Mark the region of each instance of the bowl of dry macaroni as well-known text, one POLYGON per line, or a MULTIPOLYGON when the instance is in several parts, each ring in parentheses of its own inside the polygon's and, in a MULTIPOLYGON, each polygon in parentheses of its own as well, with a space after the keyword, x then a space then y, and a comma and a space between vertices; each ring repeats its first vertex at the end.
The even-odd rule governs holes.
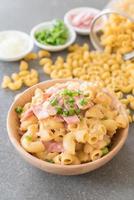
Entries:
POLYGON ((12 143, 18 152, 30 163, 36 167, 48 172, 63 175, 74 175, 86 173, 98 168, 108 162, 116 155, 123 145, 128 135, 128 117, 124 107, 114 95, 106 89, 99 87, 97 83, 88 82, 72 79, 70 80, 51 80, 40 83, 26 90, 17 97, 12 104, 8 113, 7 122, 8 135, 12 143))

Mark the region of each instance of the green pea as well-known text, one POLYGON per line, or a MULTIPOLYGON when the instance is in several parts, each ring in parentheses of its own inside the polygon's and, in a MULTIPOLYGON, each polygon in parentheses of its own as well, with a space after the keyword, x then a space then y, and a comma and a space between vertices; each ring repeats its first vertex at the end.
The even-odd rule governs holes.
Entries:
POLYGON ((18 114, 21 114, 23 112, 23 108, 20 106, 19 106, 15 108, 15 112, 18 114))
POLYGON ((32 141, 32 136, 30 135, 26 135, 25 138, 27 141, 32 141))
POLYGON ((106 147, 105 146, 102 150, 101 148, 102 154, 103 156, 107 154, 109 151, 110 150, 106 147))

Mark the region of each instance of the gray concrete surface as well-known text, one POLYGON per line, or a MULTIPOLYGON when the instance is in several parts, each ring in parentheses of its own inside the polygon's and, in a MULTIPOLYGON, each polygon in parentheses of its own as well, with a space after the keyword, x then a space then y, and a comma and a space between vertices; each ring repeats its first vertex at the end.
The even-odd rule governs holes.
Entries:
MULTIPOLYGON (((41 171, 31 166, 20 157, 11 144, 8 138, 6 128, 6 118, 8 109, 14 97, 18 92, 13 93, 7 90, 0 90, 0 200, 73 200, 134 200, 134 134, 132 125, 130 128, 128 140, 119 154, 110 162, 103 167, 91 173, 79 176, 69 177, 52 175, 41 171)), ((0 0, 0 30, 12 29, 16 29, 28 32, 29 33, 32 27, 40 22, 54 18, 62 18, 65 12, 73 7, 84 6, 93 6, 101 9, 108 0, 31 0, 0 0)), ((10 74, 13 72, 18 70, 18 63, 6 63, 0 62, 0 83, 4 74, 10 74)), ((48 79, 42 72, 41 68, 39 68, 41 79, 41 81, 48 79)), ((88 41, 88 38, 78 37, 77 41, 79 42, 88 41)), ((37 68, 37 62, 31 62, 31 67, 37 68)), ((55 57, 58 54, 54 54, 55 57)))

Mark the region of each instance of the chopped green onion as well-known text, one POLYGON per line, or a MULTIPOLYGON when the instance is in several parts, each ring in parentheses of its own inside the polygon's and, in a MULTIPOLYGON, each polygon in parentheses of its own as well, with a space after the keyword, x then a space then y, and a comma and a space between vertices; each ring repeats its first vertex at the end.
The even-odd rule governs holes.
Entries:
POLYGON ((79 102, 81 106, 83 106, 87 104, 87 100, 83 98, 83 100, 82 98, 79 102))
POLYGON ((56 106, 58 103, 58 101, 56 97, 50 101, 50 103, 52 106, 56 106))
POLYGON ((25 138, 27 141, 32 141, 32 136, 30 135, 26 135, 25 138))
POLYGON ((63 108, 59 106, 59 107, 56 108, 57 114, 61 114, 59 115, 63 114, 63 108))
POLYGON ((15 108, 15 112, 19 114, 21 114, 23 112, 23 108, 20 106, 19 106, 15 108))
POLYGON ((75 115, 75 109, 71 108, 67 111, 69 112, 69 116, 71 116, 75 115))
POLYGON ((75 111, 77 115, 81 113, 80 112, 81 110, 79 108, 75 110, 75 111))
POLYGON ((81 90, 77 90, 79 96, 80 94, 81 96, 82 92, 81 90))
POLYGON ((47 159, 44 161, 50 162, 48 163, 53 163, 55 162, 51 159, 47 159))
POLYGON ((55 20, 52 27, 48 28, 47 28, 44 30, 40 30, 40 31, 35 33, 35 37, 38 42, 42 44, 47 44, 56 46, 57 45, 61 45, 65 44, 68 38, 69 34, 68 29, 64 23, 63 21, 59 20, 55 20))
POLYGON ((71 97, 80 95, 81 93, 78 89, 78 91, 66 89, 64 89, 61 93, 61 95, 66 95, 71 97))
POLYGON ((63 113, 64 118, 65 117, 69 116, 69 111, 68 110, 64 110, 63 113))
POLYGON ((64 89, 61 93, 61 95, 66 95, 64 96, 68 95, 66 96, 72 96, 72 91, 67 89, 64 89))
POLYGON ((69 104, 73 104, 75 101, 76 100, 72 97, 70 97, 68 101, 69 104))
POLYGON ((101 148, 102 154, 103 156, 107 154, 109 151, 110 150, 106 147, 105 146, 102 150, 101 148))
POLYGON ((79 96, 81 93, 81 91, 79 90, 75 91, 73 91, 73 95, 75 96, 79 96))

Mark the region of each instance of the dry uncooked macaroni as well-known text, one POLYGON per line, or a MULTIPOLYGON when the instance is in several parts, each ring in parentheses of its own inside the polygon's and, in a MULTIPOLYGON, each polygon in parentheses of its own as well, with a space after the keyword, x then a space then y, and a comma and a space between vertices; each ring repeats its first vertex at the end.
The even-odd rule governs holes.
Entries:
POLYGON ((128 123, 128 118, 122 107, 114 95, 109 93, 107 89, 101 89, 97 84, 93 84, 90 82, 80 82, 77 81, 73 82, 68 82, 55 85, 45 90, 37 88, 30 102, 26 103, 23 107, 17 107, 16 110, 20 119, 20 124, 19 131, 21 135, 20 141, 22 146, 26 151, 43 160, 57 164, 70 165, 80 164, 93 161, 99 159, 110 151, 109 145, 111 144, 111 141, 118 129, 127 127, 128 123))
MULTIPOLYGON (((13 90, 17 90, 19 89, 24 85, 29 87, 34 85, 38 83, 39 79, 37 70, 33 69, 29 70, 29 66, 27 62, 23 60, 20 63, 19 69, 19 73, 12 73, 11 77, 7 76, 4 76, 3 81, 1 86, 3 87, 1 88, 10 88, 8 89, 15 91, 13 90)), ((34 55, 32 54, 30 54, 30 59, 31 57, 31 55, 34 55)))
POLYGON ((127 19, 121 16, 116 14, 112 14, 109 18, 102 31, 103 31, 102 37, 101 38, 101 42, 104 47, 105 47, 105 51, 111 53, 118 53, 122 54, 130 52, 134 50, 134 41, 133 43, 134 35, 134 23, 127 19))

